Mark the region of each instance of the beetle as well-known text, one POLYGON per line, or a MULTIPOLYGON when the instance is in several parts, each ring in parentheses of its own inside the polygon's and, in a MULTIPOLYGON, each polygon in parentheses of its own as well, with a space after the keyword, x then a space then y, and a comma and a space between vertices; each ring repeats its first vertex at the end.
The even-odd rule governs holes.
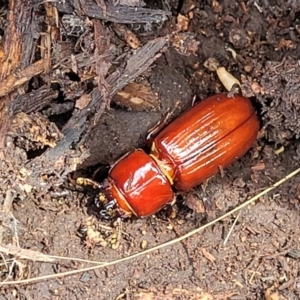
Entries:
MULTIPOLYGON (((153 215, 165 206, 174 202, 174 189, 180 191, 187 191, 209 178, 245 154, 256 140, 259 128, 259 122, 254 109, 249 99, 239 95, 230 95, 223 93, 212 96, 194 105, 166 126, 153 138, 149 155, 141 149, 136 149, 126 154, 111 166, 107 178, 101 184, 89 179, 78 178, 77 183, 94 185, 101 190, 98 197, 105 209, 101 212, 108 216, 114 216, 129 217, 133 215, 140 217, 153 215)), ((163 122, 157 125, 153 132, 161 126, 163 122)))

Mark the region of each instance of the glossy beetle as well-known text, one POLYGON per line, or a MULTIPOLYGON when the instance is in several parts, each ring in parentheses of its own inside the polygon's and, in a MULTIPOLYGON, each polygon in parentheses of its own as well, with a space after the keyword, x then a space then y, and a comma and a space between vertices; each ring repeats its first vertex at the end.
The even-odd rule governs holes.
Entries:
POLYGON ((124 217, 129 217, 133 215, 140 217, 148 216, 154 214, 167 204, 172 204, 174 197, 173 186, 179 191, 187 191, 218 172, 220 168, 224 168, 247 152, 255 140, 259 129, 259 121, 249 99, 235 94, 231 99, 225 94, 217 94, 202 101, 189 109, 160 131, 153 139, 150 154, 146 154, 142 149, 137 149, 124 155, 111 167, 107 179, 101 184, 88 179, 78 178, 77 182, 81 184, 94 184, 101 189, 98 200, 104 205, 105 213, 111 216, 118 215, 124 217))

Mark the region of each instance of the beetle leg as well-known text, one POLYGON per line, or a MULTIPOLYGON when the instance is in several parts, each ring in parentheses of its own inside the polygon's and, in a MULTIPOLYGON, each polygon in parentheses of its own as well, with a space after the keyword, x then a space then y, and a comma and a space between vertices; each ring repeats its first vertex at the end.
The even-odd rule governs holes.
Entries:
POLYGON ((91 186, 95 189, 102 189, 103 187, 104 186, 100 183, 91 179, 82 177, 78 177, 76 180, 76 184, 84 186, 91 186))
POLYGON ((103 210, 102 211, 101 209, 100 214, 103 219, 110 219, 111 217, 111 216, 110 212, 105 209, 103 210))
MULTIPOLYGON (((100 211, 100 215, 105 219, 109 219, 115 216, 116 214, 115 210, 115 206, 116 202, 111 200, 109 203, 104 193, 100 191, 97 198, 95 200, 95 205, 99 208, 104 208, 104 209, 100 211)), ((106 183, 98 183, 98 182, 88 178, 87 178, 80 177, 76 179, 76 183, 79 185, 86 186, 91 186, 95 189, 100 189, 101 191, 104 187, 106 183)))
MULTIPOLYGON (((105 208, 101 210, 100 213, 101 217, 105 218, 106 219, 110 219, 116 216, 116 210, 115 206, 116 202, 115 201, 111 201, 107 203, 103 202, 101 198, 102 193, 99 193, 98 199, 96 199, 95 203, 97 207, 101 207, 105 208)), ((106 198, 105 199, 107 202, 106 198)))
POLYGON ((167 215, 169 219, 173 219, 176 218, 178 211, 178 209, 176 205, 175 206, 173 205, 171 206, 169 206, 167 210, 167 215))
POLYGON ((172 200, 169 205, 172 206, 175 204, 177 199, 175 195, 174 195, 172 200))
POLYGON ((154 138, 169 122, 173 115, 175 111, 181 103, 180 100, 177 100, 172 110, 168 110, 164 117, 154 126, 148 130, 148 132, 146 136, 146 143, 149 148, 150 148, 154 138))
POLYGON ((166 208, 166 210, 168 218, 173 219, 177 216, 178 210, 177 205, 173 205, 176 203, 177 198, 174 194, 174 196, 172 200, 168 205, 166 208))
POLYGON ((230 90, 229 92, 228 90, 227 97, 230 98, 234 98, 234 95, 237 94, 241 94, 241 90, 240 86, 236 83, 234 84, 233 84, 230 90))
POLYGON ((110 236, 110 241, 112 249, 117 249, 120 243, 121 237, 122 226, 122 222, 121 218, 118 218, 114 223, 115 229, 114 233, 110 236))

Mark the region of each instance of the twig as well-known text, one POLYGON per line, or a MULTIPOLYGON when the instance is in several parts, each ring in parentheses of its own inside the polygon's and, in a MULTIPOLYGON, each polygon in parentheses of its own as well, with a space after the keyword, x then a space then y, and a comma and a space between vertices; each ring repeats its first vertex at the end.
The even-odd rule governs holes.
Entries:
POLYGON ((238 220, 241 213, 241 211, 239 211, 239 212, 236 218, 235 217, 234 223, 233 223, 231 228, 228 233, 223 243, 224 247, 225 246, 235 226, 238 220))
POLYGON ((44 254, 37 251, 32 250, 28 249, 23 249, 15 246, 9 245, 0 245, 0 252, 5 254, 8 255, 12 255, 17 257, 21 259, 27 259, 37 261, 49 262, 53 262, 55 260, 54 259, 49 257, 49 256, 44 254))

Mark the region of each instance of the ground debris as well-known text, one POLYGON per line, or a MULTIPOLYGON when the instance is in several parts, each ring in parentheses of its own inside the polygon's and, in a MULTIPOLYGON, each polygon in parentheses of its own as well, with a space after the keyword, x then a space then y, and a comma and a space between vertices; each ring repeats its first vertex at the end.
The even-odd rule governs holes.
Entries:
POLYGON ((280 300, 280 298, 277 288, 275 286, 271 286, 273 287, 268 288, 265 293, 265 300, 280 300))
POLYGON ((106 11, 102 10, 100 6, 96 5, 93 1, 89 0, 84 1, 80 0, 74 1, 74 8, 83 13, 82 14, 90 17, 97 18, 107 21, 118 23, 130 24, 137 23, 157 23, 164 22, 170 14, 170 12, 140 7, 136 7, 117 5, 106 4, 106 11))
POLYGON ((51 262, 55 261, 56 260, 42 253, 28 249, 23 249, 10 245, 0 245, 0 252, 1 252, 6 255, 12 255, 19 259, 24 259, 36 261, 51 262))
POLYGON ((20 111, 15 117, 12 123, 11 128, 10 135, 16 137, 15 143, 21 148, 27 151, 31 150, 42 149, 47 146, 51 147, 55 147, 57 143, 62 137, 62 135, 56 125, 52 123, 47 119, 43 116, 36 113, 34 114, 28 115, 20 111))
POLYGON ((121 106, 125 107, 131 110, 136 111, 158 110, 159 106, 159 100, 157 96, 147 82, 139 82, 141 83, 131 82, 126 86, 113 97, 113 101, 117 104, 121 106))
POLYGON ((282 62, 268 61, 263 66, 257 62, 257 67, 255 70, 255 75, 256 81, 244 78, 243 87, 246 96, 255 96, 256 98, 262 106, 262 117, 263 123, 262 125, 265 129, 265 135, 268 140, 276 143, 277 144, 284 144, 292 139, 300 139, 300 125, 299 121, 300 109, 300 66, 298 60, 291 57, 285 57, 282 62))
MULTIPOLYGON (((286 176, 300 161, 299 130, 299 16, 300 6, 298 0, 256 1, 173 1, 105 0, 25 1, 7 0, 8 5, 0 8, 0 90, 5 92, 0 98, 0 204, 1 284, 10 279, 26 279, 80 269, 90 260, 111 262, 144 251, 189 232, 230 210, 286 176), (150 218, 122 220, 122 229, 114 230, 109 220, 104 220, 94 202, 96 195, 84 195, 73 187, 70 172, 105 175, 110 165, 127 152, 138 147, 146 148, 144 135, 179 100, 182 104, 173 117, 191 106, 194 94, 200 99, 225 90, 213 69, 207 65, 208 60, 217 62, 242 83, 244 96, 250 96, 261 122, 261 129, 255 145, 244 157, 205 182, 188 193, 178 195, 176 217, 169 221, 166 209, 150 218), (59 260, 49 264, 41 253, 80 259, 71 262, 59 260)), ((243 210, 239 218, 228 218, 179 243, 100 269, 29 284, 1 287, 0 298, 35 299, 131 299, 218 299, 223 300, 262 299, 277 296, 281 299, 299 299, 299 265, 300 191, 298 175, 243 210)))

